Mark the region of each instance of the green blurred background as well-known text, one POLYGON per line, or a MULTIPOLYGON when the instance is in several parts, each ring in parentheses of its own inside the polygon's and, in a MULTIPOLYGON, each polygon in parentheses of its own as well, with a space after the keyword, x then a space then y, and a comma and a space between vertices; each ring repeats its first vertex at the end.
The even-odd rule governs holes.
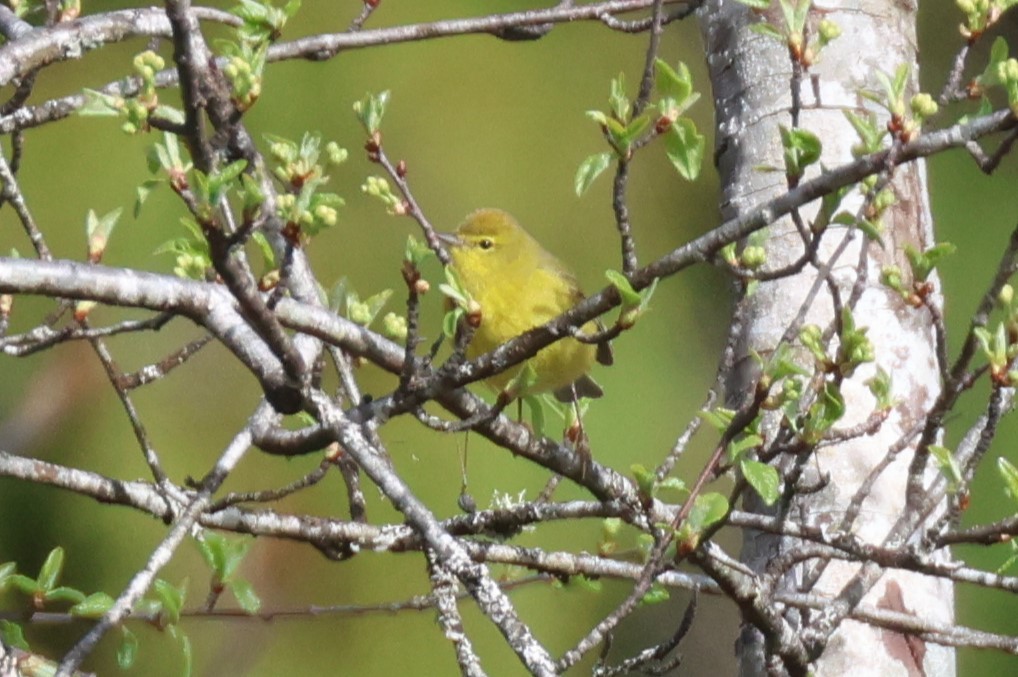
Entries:
MULTIPOLYGON (((351 150, 349 161, 333 172, 333 188, 347 199, 339 225, 316 239, 309 253, 324 286, 346 275, 362 296, 402 285, 399 269, 405 238, 415 230, 412 220, 387 217, 379 204, 359 191, 366 176, 380 172, 362 156, 363 135, 350 108, 366 91, 392 90, 384 129, 386 151, 407 161, 414 193, 433 224, 448 229, 477 206, 505 207, 575 269, 587 290, 602 287, 604 269, 620 267, 606 177, 579 200, 571 190, 575 169, 586 155, 602 150, 599 132, 582 113, 605 105, 609 80, 623 71, 635 92, 647 38, 611 32, 595 22, 561 26, 535 43, 506 43, 485 35, 347 52, 326 63, 290 62, 268 67, 263 97, 246 118, 252 133, 297 137, 311 129, 351 150)), ((597 460, 625 472, 632 463, 657 464, 700 405, 713 374, 730 302, 724 277, 704 265, 662 283, 646 320, 616 343, 616 366, 595 373, 607 392, 585 419, 597 460)), ((104 262, 169 272, 173 259, 151 254, 164 241, 182 235, 180 207, 165 189, 152 196, 137 220, 129 216, 136 186, 144 177, 149 137, 125 137, 110 118, 73 118, 28 133, 22 187, 57 257, 84 258, 84 214, 127 207, 104 262)), ((198 674, 453 674, 454 655, 428 611, 259 621, 186 620, 198 674)), ((126 479, 148 477, 122 410, 86 345, 0 362, 0 421, 24 421, 49 409, 58 421, 20 452, 126 479)), ((49 550, 59 544, 67 550, 67 585, 117 594, 166 532, 161 522, 51 489, 0 478, 0 562, 16 560, 21 571, 34 574, 49 550)), ((255 383, 219 348, 209 348, 166 380, 134 393, 155 447, 174 480, 204 473, 260 397, 255 383)), ((1018 212, 1013 159, 988 180, 959 152, 933 161, 930 172, 939 237, 957 243, 960 253, 943 266, 949 325, 957 338, 993 269, 1018 212)), ((363 554, 337 565, 308 547, 262 539, 255 543, 244 568, 268 610, 395 601, 429 591, 421 557, 363 554)), ((651 149, 634 163, 628 202, 643 263, 717 225, 717 182, 709 163, 696 185, 681 182, 660 153, 651 149)), ((463 438, 427 433, 416 421, 397 420, 382 430, 397 469, 439 516, 456 515, 463 438)), ((599 594, 575 584, 562 589, 535 585, 512 593, 522 615, 554 654, 569 648, 625 595, 629 585, 605 581, 599 594)), ((692 634, 683 644, 685 674, 731 673, 738 617, 724 601, 703 598, 692 634)), ((495 491, 535 495, 547 474, 474 436, 468 441, 469 490, 483 508, 495 491)), ((39 79, 34 101, 102 85, 126 72, 143 43, 136 40, 48 70, 39 79)), ((521 0, 402 2, 387 1, 368 22, 373 27, 541 7, 548 3, 521 0)), ((921 46, 925 88, 937 91, 959 40, 953 3, 923 3, 921 46)), ((689 596, 676 591, 671 602, 639 610, 619 631, 612 656, 623 656, 667 636, 689 596)), ((318 465, 315 455, 287 461, 252 452, 226 487, 241 490, 284 485, 318 465)), ((109 342, 122 369, 132 370, 158 359, 199 331, 178 321, 156 335, 109 342)), ((712 120, 698 32, 688 21, 666 29, 662 57, 688 62, 705 97, 692 112, 708 134, 712 120)), ((961 589, 958 620, 982 628, 1018 634, 1014 598, 961 589)), ((344 30, 362 4, 307 1, 285 37, 344 30)), ((465 621, 491 675, 523 673, 492 625, 464 603, 465 621)), ((142 644, 134 674, 180 675, 181 659, 171 637, 137 626, 142 644)), ((549 527, 518 539, 524 545, 595 550, 601 526, 593 522, 549 527)), ((282 510, 345 516, 343 485, 334 474, 318 488, 283 502, 282 510)), ((966 518, 978 522, 1013 513, 988 462, 966 518)), ((205 599, 204 567, 194 546, 187 544, 161 575, 175 584, 190 576, 190 607, 205 599)), ((28 639, 42 652, 59 656, 87 627, 31 627, 28 639)), ((30 249, 9 209, 0 211, 0 251, 30 249)), ((961 674, 1001 669, 1006 658, 963 650, 961 674)), ((1004 550, 963 549, 958 553, 979 566, 995 568, 1008 557, 1004 550)), ((12 330, 26 329, 46 304, 19 298, 12 330)), ((87 667, 105 675, 116 672, 113 639, 106 641, 87 667)), ((954 441, 986 398, 980 387, 951 425, 954 441)), ((393 379, 368 367, 361 374, 366 391, 378 394, 392 388, 393 379)), ((702 462, 707 438, 685 455, 678 472, 688 478, 702 462)), ((992 453, 1013 456, 1014 424, 1008 420, 992 453)), ((369 489, 372 521, 400 519, 369 489)), ((437 297, 427 305, 426 330, 434 337, 440 322, 437 297)), ((138 314, 102 308, 93 315, 100 322, 138 314)), ((133 4, 85 2, 85 12, 133 4)), ((584 495, 563 484, 559 498, 584 495)), ((0 428, 0 439, 11 448, 10 428, 0 428)), ((398 292, 388 309, 402 308, 398 292)), ((576 672, 589 673, 589 659, 576 672)))

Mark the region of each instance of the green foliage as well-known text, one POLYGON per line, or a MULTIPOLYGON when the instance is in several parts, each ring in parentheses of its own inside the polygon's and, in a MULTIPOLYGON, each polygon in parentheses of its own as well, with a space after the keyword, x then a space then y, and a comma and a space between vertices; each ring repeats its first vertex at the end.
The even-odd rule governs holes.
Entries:
POLYGON ((860 139, 860 143, 852 146, 852 156, 857 158, 880 151, 883 146, 883 140, 888 133, 885 125, 881 125, 872 111, 868 111, 863 115, 847 109, 843 113, 860 139))
MULTIPOLYGON (((227 589, 231 591, 242 609, 249 613, 256 613, 261 603, 250 582, 238 575, 238 570, 251 545, 251 540, 246 538, 228 538, 216 532, 205 531, 202 538, 196 541, 202 555, 212 572, 213 577, 211 586, 214 590, 227 589)), ((175 617, 179 619, 179 611, 183 603, 183 591, 164 584, 165 590, 164 608, 170 608, 175 617), (167 607, 166 600, 173 603, 167 607)))
POLYGON ((670 600, 670 594, 667 588, 663 585, 659 583, 654 583, 647 592, 641 599, 641 604, 646 605, 658 604, 670 600))
POLYGON ((1018 4, 1018 0, 955 0, 955 4, 964 15, 965 21, 960 27, 961 34, 971 39, 979 37, 984 31, 995 23, 1006 10, 1018 4))
POLYGON ((209 246, 202 233, 201 229, 194 220, 186 217, 181 219, 181 223, 189 232, 189 236, 178 238, 164 243, 155 250, 155 254, 169 253, 175 257, 173 272, 179 277, 200 280, 204 280, 213 267, 209 246))
POLYGON ((120 626, 122 639, 118 646, 116 655, 118 665, 122 670, 126 670, 134 666, 139 648, 139 643, 136 635, 126 626, 120 626))
POLYGON ((300 0, 289 0, 284 7, 278 8, 269 0, 262 1, 256 0, 240 0, 241 4, 231 11, 244 21, 238 29, 238 33, 243 41, 249 43, 261 43, 275 41, 281 36, 285 25, 297 12, 301 4, 300 0))
POLYGON ((58 585, 63 571, 65 554, 63 548, 55 547, 48 555, 35 579, 21 574, 10 573, 7 578, 9 585, 19 592, 32 598, 35 606, 41 608, 48 604, 59 602, 68 602, 72 604, 77 604, 85 599, 85 594, 76 589, 58 585))
POLYGON ((655 472, 640 464, 634 464, 629 467, 635 481, 640 495, 645 502, 654 498, 662 491, 673 492, 677 494, 685 494, 686 488, 682 480, 676 477, 668 477, 659 481, 655 472))
POLYGON ((369 93, 362 99, 354 103, 353 109, 358 119, 370 137, 380 133, 380 126, 388 105, 390 95, 390 91, 384 91, 377 95, 369 93))
POLYGON ((391 215, 405 215, 407 212, 407 206, 402 196, 394 192, 386 179, 381 177, 373 176, 369 176, 361 187, 361 191, 379 200, 385 205, 387 213, 391 215))
POLYGON ((78 110, 78 114, 85 117, 106 116, 122 117, 124 121, 120 127, 125 133, 134 134, 151 130, 150 119, 155 117, 178 124, 184 123, 184 113, 178 109, 160 104, 157 89, 156 76, 165 66, 165 60, 154 51, 148 50, 135 55, 132 65, 139 82, 139 92, 132 97, 127 98, 106 94, 85 88, 84 93, 86 104, 78 110))
POLYGON ((608 111, 588 110, 586 116, 599 125, 612 151, 592 154, 580 164, 574 180, 574 188, 578 196, 584 194, 596 178, 610 165, 612 157, 625 161, 629 160, 633 152, 658 137, 663 135, 666 155, 680 176, 691 181, 698 177, 705 149, 705 137, 698 132, 694 122, 683 115, 699 98, 699 94, 693 91, 691 74, 687 66, 681 62, 674 68, 659 58, 654 63, 656 100, 634 116, 634 108, 626 93, 624 73, 611 81, 608 102, 608 111))
POLYGON ((901 118, 906 114, 905 93, 909 81, 910 69, 908 64, 900 64, 892 76, 882 71, 877 71, 875 75, 883 91, 879 93, 867 91, 860 92, 864 97, 887 109, 890 115, 901 118))
POLYGON ((257 101, 261 94, 268 44, 263 42, 256 44, 243 39, 238 43, 220 41, 218 45, 226 61, 222 71, 231 87, 231 100, 240 112, 248 111, 257 101))
POLYGON ((115 602, 114 598, 105 592, 97 592, 89 595, 83 600, 70 608, 69 612, 72 616, 91 619, 98 619, 111 609, 115 602))
POLYGON ((658 280, 654 280, 650 286, 638 292, 634 289, 628 279, 620 272, 610 269, 605 272, 605 277, 619 293, 621 300, 620 313, 617 323, 623 329, 628 329, 632 327, 643 313, 647 310, 650 301, 656 289, 658 280))
MULTIPOLYGON (((546 421, 544 410, 550 399, 545 393, 539 396, 533 395, 526 395, 521 398, 528 410, 530 423, 533 430, 537 435, 541 436, 545 435, 546 421)), ((558 412, 558 408, 553 403, 552 407, 558 412)))
POLYGON ((194 199, 194 214, 201 225, 212 225, 218 222, 217 212, 223 204, 228 192, 240 175, 247 168, 247 160, 240 159, 207 174, 197 169, 192 169, 191 193, 194 199))
POLYGON ((512 379, 506 386, 504 390, 513 399, 520 394, 528 392, 538 381, 538 375, 531 362, 527 360, 512 379))
POLYGON ((905 245, 905 253, 910 265, 914 282, 925 282, 940 261, 956 252, 956 246, 947 242, 942 242, 921 252, 909 245, 905 245))
POLYGON ((9 646, 26 651, 30 650, 30 646, 25 638, 22 627, 18 624, 6 619, 0 619, 0 641, 9 646))
POLYGON ((1009 57, 1009 47, 1006 41, 1001 35, 993 41, 987 65, 982 73, 975 78, 973 93, 978 94, 983 94, 980 114, 988 113, 991 106, 990 101, 985 95, 984 89, 1000 85, 1007 94, 1009 105, 1013 112, 1018 112, 1018 60, 1009 57))
POLYGON ((110 236, 117 223, 122 212, 122 208, 118 208, 100 217, 93 210, 89 210, 86 216, 85 228, 88 246, 88 257, 91 262, 98 262, 105 251, 110 236))
POLYGON ((773 505, 780 496, 781 480, 777 469, 770 465, 750 459, 743 459, 738 463, 743 476, 767 505, 773 505))
POLYGON ((805 419, 801 432, 802 439, 810 446, 820 442, 833 425, 843 417, 846 409, 844 399, 839 387, 834 383, 826 382, 816 400, 810 407, 805 419))
POLYGON ((446 266, 444 270, 445 282, 439 285, 440 292, 453 302, 453 306, 445 315, 443 319, 443 333, 449 338, 455 338, 456 329, 461 319, 470 314, 477 314, 481 312, 480 306, 472 297, 463 285, 456 270, 450 266, 446 266))
POLYGON ((892 399, 892 380, 890 375, 882 367, 877 367, 875 375, 865 381, 865 383, 876 400, 876 410, 883 412, 889 411, 893 407, 895 402, 892 399))
POLYGON ((7 0, 6 5, 20 18, 42 11, 45 5, 44 0, 7 0))
POLYGON ((424 261, 435 254, 426 243, 416 239, 413 235, 409 235, 407 241, 404 252, 404 260, 415 268, 419 268, 424 261))
POLYGON ((1008 366, 1011 360, 1018 356, 1018 345, 1011 342, 1004 322, 998 322, 995 331, 992 332, 984 327, 977 327, 972 330, 989 365, 991 377, 995 382, 1011 386, 1011 379, 1008 373, 1008 366))
POLYGON ((383 335, 390 339, 401 343, 405 342, 408 335, 408 326, 406 318, 393 312, 389 312, 383 317, 382 324, 382 331, 383 335))
MULTIPOLYGON (((269 145, 269 155, 274 162, 273 175, 286 186, 286 192, 277 197, 277 214, 283 221, 288 232, 300 235, 304 241, 335 225, 338 220, 337 208, 344 205, 344 201, 338 194, 320 190, 331 178, 325 173, 328 166, 337 166, 346 160, 348 153, 334 142, 327 143, 323 150, 321 137, 315 134, 305 133, 299 143, 277 135, 266 135, 269 145)), ((260 189, 255 182, 244 183, 245 212, 254 212, 260 205, 263 199, 260 189)))
POLYGON ((949 493, 954 494, 960 489, 962 481, 962 476, 961 469, 951 450, 939 445, 930 445, 928 449, 931 455, 934 459, 941 473, 948 482, 948 489, 949 493))
POLYGON ((807 167, 819 161, 822 149, 820 139, 810 131, 800 128, 791 129, 781 126, 780 133, 784 151, 785 173, 790 178, 801 178, 807 167))
POLYGON ((715 492, 709 492, 697 496, 692 509, 684 525, 697 534, 722 520, 727 514, 730 508, 727 498, 722 494, 715 492))
POLYGON ((1006 494, 1016 503, 1018 503, 1018 469, 1004 457, 997 458, 998 471, 1004 483, 1006 494))
POLYGON ((693 121, 688 118, 681 118, 672 124, 665 136, 666 150, 666 155, 681 177, 689 181, 695 180, 699 175, 705 149, 705 137, 699 134, 693 121))
MULTIPOLYGON (((807 36, 806 29, 810 11, 813 7, 812 0, 777 0, 781 13, 781 23, 776 25, 763 21, 750 25, 749 29, 754 32, 776 40, 786 46, 794 59, 802 65, 808 67, 814 63, 823 49, 842 34, 841 27, 828 19, 822 19, 811 34, 807 36)), ((761 14, 770 8, 772 0, 736 0, 761 14)))
POLYGON ((374 321, 394 292, 390 289, 385 289, 362 300, 346 279, 342 278, 333 288, 330 294, 330 305, 336 312, 344 315, 353 322, 367 328, 374 321))
POLYGON ((836 365, 842 375, 846 377, 851 376, 857 367, 865 363, 873 361, 875 353, 872 343, 866 335, 868 328, 856 326, 853 313, 849 307, 842 308, 840 338, 836 365))
POLYGON ((587 190, 596 178, 607 169, 611 161, 612 155, 609 151, 590 155, 582 162, 577 172, 574 182, 574 189, 577 196, 582 196, 587 190))

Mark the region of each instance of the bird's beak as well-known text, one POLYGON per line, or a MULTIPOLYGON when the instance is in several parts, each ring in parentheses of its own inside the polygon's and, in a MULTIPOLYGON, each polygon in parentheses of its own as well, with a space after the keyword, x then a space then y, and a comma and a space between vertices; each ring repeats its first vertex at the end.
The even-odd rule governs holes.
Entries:
POLYGON ((454 233, 440 231, 436 233, 438 240, 448 247, 457 247, 462 245, 462 240, 454 233))

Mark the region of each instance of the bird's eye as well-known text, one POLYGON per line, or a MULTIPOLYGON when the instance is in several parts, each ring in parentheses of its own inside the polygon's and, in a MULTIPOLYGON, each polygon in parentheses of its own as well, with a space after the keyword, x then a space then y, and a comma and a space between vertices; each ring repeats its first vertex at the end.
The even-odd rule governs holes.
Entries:
POLYGON ((494 243, 491 239, 485 238, 480 240, 478 244, 482 249, 487 250, 492 248, 494 243))

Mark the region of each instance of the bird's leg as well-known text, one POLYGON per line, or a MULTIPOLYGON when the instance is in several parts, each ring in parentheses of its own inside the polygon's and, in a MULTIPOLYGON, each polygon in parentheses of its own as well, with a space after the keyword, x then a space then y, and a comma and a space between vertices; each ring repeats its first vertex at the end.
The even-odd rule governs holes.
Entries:
POLYGON ((573 397, 571 401, 575 419, 564 432, 565 439, 573 444, 575 450, 585 460, 591 459, 591 452, 588 438, 583 427, 582 414, 579 404, 579 397, 577 393, 575 383, 571 387, 573 397))

